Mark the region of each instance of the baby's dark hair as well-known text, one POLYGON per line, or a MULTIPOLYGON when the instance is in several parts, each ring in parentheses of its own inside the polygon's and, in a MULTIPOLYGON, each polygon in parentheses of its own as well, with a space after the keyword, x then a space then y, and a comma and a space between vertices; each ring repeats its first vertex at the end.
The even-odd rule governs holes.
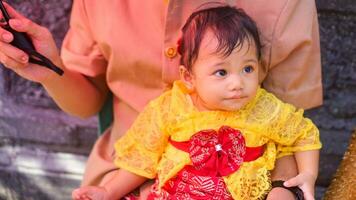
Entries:
POLYGON ((189 70, 191 70, 194 63, 198 57, 200 45, 206 31, 209 30, 213 31, 218 41, 218 45, 216 51, 218 53, 225 57, 229 56, 235 48, 241 48, 246 40, 250 46, 252 40, 257 50, 256 54, 259 61, 261 57, 261 49, 262 47, 259 36, 258 29, 255 22, 241 9, 225 5, 221 6, 199 10, 191 14, 182 29, 182 37, 178 43, 178 51, 181 55, 180 64, 185 66, 189 70))

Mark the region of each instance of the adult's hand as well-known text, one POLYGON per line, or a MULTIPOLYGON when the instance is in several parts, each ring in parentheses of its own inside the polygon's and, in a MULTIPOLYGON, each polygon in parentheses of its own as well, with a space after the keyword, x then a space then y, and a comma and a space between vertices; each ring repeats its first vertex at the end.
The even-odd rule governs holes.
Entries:
MULTIPOLYGON (((38 82, 40 83, 46 81, 53 72, 47 68, 35 64, 29 63, 29 56, 22 50, 17 48, 10 44, 14 37, 10 32, 0 27, 0 62, 4 64, 8 68, 12 70, 22 77, 32 81, 38 82)), ((10 6, 4 2, 4 6, 5 6, 11 18, 9 22, 10 27, 15 30, 19 32, 23 32, 27 34, 30 38, 36 50, 41 54, 45 56, 49 59, 56 65, 62 68, 62 65, 60 57, 52 35, 47 28, 38 25, 20 14, 10 6)), ((3 17, 0 12, 0 17, 3 17)))

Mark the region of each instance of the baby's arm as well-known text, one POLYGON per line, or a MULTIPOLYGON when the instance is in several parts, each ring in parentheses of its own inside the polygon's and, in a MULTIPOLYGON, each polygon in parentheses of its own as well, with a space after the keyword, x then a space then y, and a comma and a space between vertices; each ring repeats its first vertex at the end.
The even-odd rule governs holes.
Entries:
POLYGON ((303 190, 304 196, 306 200, 314 200, 314 192, 315 182, 318 174, 319 156, 319 150, 311 150, 307 151, 295 152, 295 156, 297 163, 299 174, 295 177, 287 181, 283 184, 287 187, 297 186, 301 189, 303 190))
MULTIPOLYGON (((289 156, 284 156, 277 159, 276 162, 275 167, 272 171, 271 174, 271 180, 274 181, 280 180, 284 181, 288 180, 293 177, 295 177, 298 173, 297 167, 295 159, 293 155, 287 155, 289 156)), ((290 191, 284 188, 280 187, 275 187, 270 191, 267 197, 267 200, 295 200, 295 195, 290 191)))
POLYGON ((132 191, 143 183, 147 180, 147 178, 137 175, 122 169, 118 169, 120 170, 116 170, 115 174, 112 179, 107 182, 102 186, 87 186, 81 187, 77 189, 72 192, 72 198, 75 200, 85 200, 89 199, 94 200, 113 200, 120 199, 127 194, 132 191))

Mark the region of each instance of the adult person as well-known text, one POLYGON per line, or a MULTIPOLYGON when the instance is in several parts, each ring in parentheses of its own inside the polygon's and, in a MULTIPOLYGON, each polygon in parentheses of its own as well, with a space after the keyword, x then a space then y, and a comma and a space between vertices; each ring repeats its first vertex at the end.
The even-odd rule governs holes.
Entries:
MULTIPOLYGON (((63 43, 61 58, 59 55, 49 31, 23 17, 7 5, 8 10, 13 18, 9 24, 16 30, 27 33, 31 38, 37 51, 48 57, 55 64, 64 70, 64 75, 60 76, 42 67, 28 63, 28 56, 22 51, 10 45, 13 36, 3 29, 0 29, 1 40, 0 45, 0 61, 24 78, 41 83, 61 109, 70 114, 85 118, 96 114, 100 109, 109 91, 113 91, 114 119, 113 124, 97 141, 89 157, 82 185, 100 185, 109 180, 115 168, 112 162, 114 155, 113 143, 125 132, 148 101, 159 95, 179 77, 178 68, 179 59, 177 53, 176 46, 182 24, 191 13, 202 4, 209 1, 200 0, 194 1, 170 0, 142 1, 122 1, 74 0, 69 30, 63 43)), ((298 1, 278 0, 271 2, 260 0, 251 1, 245 0, 228 0, 228 4, 243 8, 257 23, 260 28, 262 41, 264 45, 260 80, 265 88, 283 100, 303 108, 309 108, 320 105, 322 101, 319 38, 315 1, 304 0, 298 1)), ((294 158, 288 155, 278 160, 276 169, 272 175, 273 179, 288 179, 296 174, 294 158)))

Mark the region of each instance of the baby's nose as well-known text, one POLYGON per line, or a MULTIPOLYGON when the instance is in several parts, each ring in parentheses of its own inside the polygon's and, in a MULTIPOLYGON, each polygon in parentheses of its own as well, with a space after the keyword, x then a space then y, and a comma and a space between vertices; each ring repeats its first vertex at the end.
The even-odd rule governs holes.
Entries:
POLYGON ((232 76, 228 86, 229 91, 230 90, 239 90, 243 88, 243 82, 240 76, 236 75, 234 76, 232 76))

